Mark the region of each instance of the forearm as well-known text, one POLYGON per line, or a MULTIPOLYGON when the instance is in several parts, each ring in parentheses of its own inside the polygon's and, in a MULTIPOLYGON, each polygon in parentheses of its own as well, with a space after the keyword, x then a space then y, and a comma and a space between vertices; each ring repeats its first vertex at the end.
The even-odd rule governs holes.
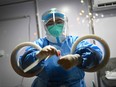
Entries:
MULTIPOLYGON (((30 51, 27 51, 24 55, 20 57, 20 65, 22 69, 24 69, 28 67, 30 65, 36 60, 37 60, 36 53, 38 51, 32 51, 34 50, 30 51)), ((42 61, 40 62, 39 62, 37 66, 35 66, 31 71, 30 69, 31 73, 33 71, 35 71, 41 68, 42 66, 43 68, 42 64, 43 66, 43 61, 42 61)))
POLYGON ((98 64, 100 63, 98 62, 100 62, 102 58, 102 54, 100 50, 96 50, 96 49, 89 47, 85 47, 87 48, 84 48, 77 52, 79 55, 80 53, 81 59, 82 57, 82 62, 80 66, 81 68, 86 69, 93 67, 98 64))

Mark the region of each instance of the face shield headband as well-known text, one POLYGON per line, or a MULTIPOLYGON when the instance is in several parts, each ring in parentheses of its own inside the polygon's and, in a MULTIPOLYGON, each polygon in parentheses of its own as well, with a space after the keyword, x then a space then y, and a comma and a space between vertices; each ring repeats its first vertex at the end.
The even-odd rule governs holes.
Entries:
POLYGON ((53 19, 54 23, 55 21, 56 16, 57 17, 63 19, 61 20, 65 20, 65 18, 64 14, 58 13, 56 13, 52 12, 54 13, 50 13, 46 15, 44 15, 43 14, 42 19, 45 24, 51 19, 53 19))

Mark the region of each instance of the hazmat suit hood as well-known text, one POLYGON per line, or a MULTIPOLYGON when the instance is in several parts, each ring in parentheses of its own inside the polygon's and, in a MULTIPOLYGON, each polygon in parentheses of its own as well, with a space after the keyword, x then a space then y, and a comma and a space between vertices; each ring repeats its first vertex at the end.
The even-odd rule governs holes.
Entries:
POLYGON ((48 41, 55 43, 62 43, 65 39, 67 35, 67 18, 64 13, 59 11, 55 8, 53 8, 43 14, 42 16, 42 20, 44 24, 44 26, 46 33, 46 37, 48 41), (48 29, 46 25, 49 21, 49 20, 53 19, 54 23, 56 20, 56 18, 58 18, 64 21, 62 33, 57 37, 54 36, 50 34, 50 31, 49 33, 48 29))

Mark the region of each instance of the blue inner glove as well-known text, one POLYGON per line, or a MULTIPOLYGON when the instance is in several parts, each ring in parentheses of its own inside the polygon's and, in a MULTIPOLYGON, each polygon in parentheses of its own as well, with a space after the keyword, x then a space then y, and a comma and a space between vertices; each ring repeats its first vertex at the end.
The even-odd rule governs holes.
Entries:
POLYGON ((83 48, 78 48, 78 51, 76 53, 80 54, 80 56, 81 56, 83 60, 82 63, 81 68, 86 69, 87 69, 91 68, 100 63, 101 59, 102 59, 102 55, 99 53, 102 51, 99 52, 93 49, 94 48, 86 47, 81 47, 83 48))

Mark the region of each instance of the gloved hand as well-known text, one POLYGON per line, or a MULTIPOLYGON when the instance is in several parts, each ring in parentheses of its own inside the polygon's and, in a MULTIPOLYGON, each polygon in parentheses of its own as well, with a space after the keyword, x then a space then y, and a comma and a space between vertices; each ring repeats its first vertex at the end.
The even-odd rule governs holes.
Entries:
POLYGON ((67 70, 74 66, 80 65, 82 61, 81 61, 80 57, 81 58, 79 54, 71 54, 63 56, 58 60, 58 64, 60 64, 63 68, 67 70))
POLYGON ((36 54, 36 57, 41 59, 42 60, 49 56, 49 57, 53 55, 59 56, 57 49, 55 47, 48 45, 50 46, 45 46, 40 52, 36 54))

